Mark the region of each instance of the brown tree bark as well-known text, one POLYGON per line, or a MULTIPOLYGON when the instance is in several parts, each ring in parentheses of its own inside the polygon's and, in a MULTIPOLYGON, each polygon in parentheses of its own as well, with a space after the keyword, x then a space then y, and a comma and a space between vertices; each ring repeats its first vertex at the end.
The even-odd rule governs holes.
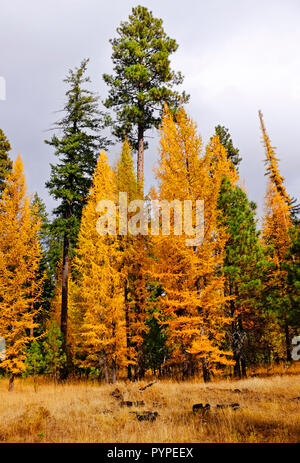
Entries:
POLYGON ((15 375, 11 373, 9 377, 9 385, 8 389, 10 392, 14 390, 14 381, 15 375))
MULTIPOLYGON (((125 299, 125 311, 126 331, 126 339, 127 349, 129 353, 130 345, 130 335, 129 331, 130 327, 129 318, 128 296, 128 283, 129 282, 125 281, 124 295, 125 299)), ((132 369, 130 364, 128 364, 127 369, 127 375, 129 380, 133 379, 132 378, 132 369)), ((128 353, 127 358, 128 362, 130 360, 130 356, 128 353)))
MULTIPOLYGON (((246 341, 245 337, 243 335, 242 342, 242 347, 241 366, 241 371, 242 377, 246 378, 247 376, 247 367, 245 355, 245 349, 244 344, 246 341)), ((240 314, 238 319, 238 323, 239 329, 242 334, 244 334, 244 332, 241 314, 240 314)))
POLYGON ((60 379, 63 380, 67 378, 68 374, 68 364, 67 339, 68 304, 68 288, 69 266, 69 249, 70 245, 69 238, 65 235, 64 237, 63 252, 62 280, 62 288, 61 311, 61 330, 63 337, 63 350, 66 354, 67 358, 67 365, 61 369, 60 374, 60 379))
POLYGON ((137 169, 137 179, 140 187, 143 192, 144 172, 144 128, 142 124, 138 124, 138 148, 137 169))
POLYGON ((111 368, 112 373, 112 377, 111 381, 113 384, 116 383, 117 368, 116 363, 113 359, 112 364, 112 370, 111 368))
POLYGON ((67 334, 67 329, 68 307, 68 286, 69 264, 69 240, 66 234, 64 238, 63 252, 63 256, 62 279, 62 289, 61 312, 61 331, 64 337, 64 341, 66 344, 67 334))
POLYGON ((207 367, 206 359, 204 358, 200 361, 202 361, 202 365, 203 379, 205 383, 210 382, 210 373, 208 368, 207 367))
POLYGON ((287 362, 291 362, 292 360, 290 345, 290 338, 289 327, 287 319, 285 317, 285 332, 286 350, 286 360, 287 362))
POLYGON ((105 351, 103 350, 102 358, 104 371, 105 380, 108 385, 109 382, 109 377, 107 361, 107 357, 105 351))

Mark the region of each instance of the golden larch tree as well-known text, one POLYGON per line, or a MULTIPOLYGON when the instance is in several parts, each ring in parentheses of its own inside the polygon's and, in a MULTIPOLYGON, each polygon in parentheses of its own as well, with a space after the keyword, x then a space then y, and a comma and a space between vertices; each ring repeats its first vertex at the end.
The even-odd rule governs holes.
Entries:
MULTIPOLYGON (((118 239, 121 253, 120 268, 123 277, 124 285, 125 310, 128 363, 128 379, 137 378, 143 376, 143 348, 142 348, 146 326, 145 327, 146 310, 145 312, 146 287, 145 278, 146 256, 146 244, 145 237, 141 236, 133 236, 128 233, 122 236, 119 232, 118 239)), ((126 138, 122 146, 121 156, 116 169, 116 178, 117 194, 127 194, 127 203, 141 198, 141 190, 136 179, 133 165, 132 150, 126 138)), ((127 222, 133 215, 133 213, 127 212, 127 222)), ((127 223, 123 225, 127 231, 127 223)))
POLYGON ((291 215, 291 200, 285 189, 284 183, 284 179, 280 174, 278 163, 278 159, 275 155, 275 150, 271 145, 270 140, 265 128, 261 111, 259 111, 259 115, 265 149, 266 157, 265 162, 267 166, 266 175, 268 175, 268 180, 267 191, 265 199, 265 212, 263 222, 263 239, 268 251, 269 258, 273 265, 268 276, 267 287, 269 295, 268 300, 271 305, 272 310, 279 316, 280 322, 284 329, 287 355, 287 360, 291 361, 291 346, 289 330, 289 300, 287 286, 287 271, 285 265, 291 243, 290 234, 290 230, 292 226, 291 215))
POLYGON ((98 160, 93 180, 93 185, 88 197, 87 204, 84 208, 78 240, 77 254, 74 263, 74 269, 78 275, 78 281, 73 286, 73 296, 74 302, 71 312, 73 326, 72 330, 76 339, 76 349, 81 359, 79 366, 88 368, 93 367, 99 370, 100 377, 104 374, 106 381, 116 382, 118 368, 126 366, 127 358, 124 297, 124 285, 123 276, 119 271, 121 255, 116 234, 99 235, 96 228, 99 217, 97 210, 98 203, 103 200, 109 200, 116 204, 116 193, 114 173, 108 163, 106 154, 102 152, 98 160))
POLYGON ((0 202, 0 334, 6 341, 6 358, 0 363, 1 367, 9 373, 9 388, 12 389, 15 376, 25 370, 25 352, 27 344, 32 340, 32 332, 36 325, 35 320, 38 310, 37 303, 40 296, 43 279, 38 278, 39 264, 41 257, 38 235, 41 223, 35 210, 32 210, 26 191, 25 179, 21 157, 19 155, 14 164, 12 172, 7 179, 5 187, 0 202))
MULTIPOLYGON (((174 209, 171 213, 171 227, 169 236, 160 235, 153 237, 155 258, 152 267, 152 278, 160 283, 163 289, 163 293, 159 300, 161 323, 167 325, 168 346, 171 353, 170 364, 179 367, 184 377, 193 374, 199 363, 202 365, 204 380, 209 380, 210 372, 215 370, 217 365, 233 363, 222 349, 222 344, 225 334, 224 328, 231 320, 224 314, 224 279, 222 273, 223 251, 226 240, 226 232, 218 223, 218 215, 217 202, 222 179, 225 175, 234 181, 235 174, 226 156, 226 152, 217 135, 211 141, 202 155, 202 141, 197 132, 197 127, 182 109, 176 114, 176 123, 166 107, 161 125, 160 158, 156 173, 159 184, 158 199, 170 202, 178 200, 183 204, 185 200, 192 200, 194 207, 196 201, 204 201, 204 240, 195 246, 187 246, 186 241, 188 237, 185 233, 174 234, 174 209)), ((193 223, 195 223, 195 206, 193 212, 193 223)))

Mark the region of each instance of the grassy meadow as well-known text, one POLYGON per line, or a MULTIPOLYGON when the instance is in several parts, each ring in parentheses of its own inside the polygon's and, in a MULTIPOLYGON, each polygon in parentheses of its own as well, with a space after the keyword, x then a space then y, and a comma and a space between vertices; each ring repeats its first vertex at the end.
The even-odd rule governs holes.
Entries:
POLYGON ((14 392, 7 392, 7 379, 0 380, 0 443, 7 443, 144 443, 291 443, 300 442, 300 373, 298 365, 294 364, 287 372, 282 366, 275 374, 252 377, 242 380, 217 380, 205 385, 200 379, 181 383, 161 380, 142 391, 138 390, 147 384, 147 381, 136 383, 122 382, 108 385, 89 382, 78 382, 55 385, 42 379, 38 381, 35 388, 32 380, 17 379, 14 392), (136 415, 144 411, 156 411, 158 415, 155 421, 139 421, 136 415), (193 415, 192 406, 197 403, 211 404, 210 410, 205 413, 198 412, 193 415), (230 408, 217 408, 217 405, 226 405, 237 402, 240 406, 236 411, 230 408), (120 406, 122 401, 144 402, 144 405, 120 406))

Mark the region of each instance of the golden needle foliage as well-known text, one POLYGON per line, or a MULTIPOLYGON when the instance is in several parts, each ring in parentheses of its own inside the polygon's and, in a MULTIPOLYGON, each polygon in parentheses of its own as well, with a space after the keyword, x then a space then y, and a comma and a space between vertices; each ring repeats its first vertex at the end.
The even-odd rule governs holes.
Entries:
POLYGON ((224 336, 224 327, 231 321, 224 315, 224 279, 222 274, 223 251, 226 241, 226 231, 218 225, 217 201, 223 175, 235 182, 235 174, 227 158, 226 153, 217 136, 212 139, 203 155, 201 138, 198 134, 196 126, 181 108, 175 121, 166 107, 161 127, 160 158, 156 174, 159 184, 158 199, 167 201, 180 200, 203 200, 205 205, 204 218, 204 240, 199 246, 186 246, 186 234, 175 236, 172 229, 170 236, 161 236, 153 237, 156 260, 152 267, 152 278, 160 283, 164 291, 158 302, 161 309, 160 322, 167 325, 168 346, 172 353, 172 364, 187 365, 188 373, 192 374, 196 360, 201 360, 203 367, 212 371, 217 364, 231 364, 221 346, 224 336))
POLYGON ((1 362, 0 366, 10 373, 11 379, 25 369, 25 349, 27 344, 32 338, 29 334, 36 325, 34 319, 38 311, 36 304, 40 296, 42 279, 37 277, 41 255, 38 237, 38 232, 41 225, 36 213, 31 208, 26 192, 25 180, 22 161, 19 155, 14 164, 13 170, 7 179, 5 188, 0 201, 0 304, 1 308, 0 315, 0 335, 4 337, 6 342, 6 359, 1 362))
POLYGON ((275 149, 271 145, 269 137, 266 131, 265 126, 263 120, 263 115, 261 111, 259 111, 259 115, 262 133, 263 135, 263 143, 265 147, 265 151, 266 157, 265 162, 267 166, 266 175, 267 173, 269 177, 273 186, 284 200, 289 205, 291 200, 287 193, 285 187, 283 183, 284 179, 280 174, 278 163, 279 159, 275 156, 275 149))
POLYGON ((117 237, 108 235, 101 236, 97 233, 96 226, 99 215, 96 210, 98 202, 104 199, 115 201, 115 185, 114 174, 107 161, 106 153, 102 152, 99 157, 86 207, 84 208, 78 242, 77 256, 74 264, 79 276, 77 285, 74 289, 74 295, 76 302, 72 311, 72 316, 77 345, 77 350, 85 360, 80 363, 80 367, 98 367, 100 372, 104 372, 106 380, 115 381, 118 367, 123 366, 126 362, 126 343, 123 277, 119 270, 121 256, 117 237))
MULTIPOLYGON (((273 265, 269 272, 265 290, 270 291, 272 304, 272 310, 279 315, 279 322, 284 328, 287 360, 291 360, 290 347, 289 320, 290 298, 288 293, 287 270, 285 265, 287 260, 289 249, 291 245, 290 232, 292 225, 290 209, 291 200, 287 193, 283 184, 284 179, 280 174, 278 164, 274 149, 271 144, 264 125, 262 114, 263 113, 259 112, 261 126, 266 155, 267 173, 269 178, 265 200, 265 213, 263 223, 263 239, 268 251, 268 258, 273 265)), ((274 330, 273 339, 277 335, 276 330, 274 330)))
MULTIPOLYGON (((146 270, 146 240, 144 236, 134 236, 128 234, 123 236, 118 236, 119 244, 121 252, 121 258, 119 270, 122 274, 124 285, 124 295, 126 326, 127 350, 127 359, 129 367, 128 373, 130 378, 133 366, 136 378, 142 373, 143 364, 142 349, 145 331, 145 322, 146 314, 145 310, 146 288, 145 276, 146 270)), ((117 165, 116 174, 116 179, 117 193, 127 193, 127 198, 128 204, 133 201, 141 198, 142 193, 136 178, 134 171, 132 156, 132 150, 126 138, 122 146, 121 157, 117 165)), ((128 212, 128 221, 135 214, 128 212)))
MULTIPOLYGON (((273 279, 278 279, 282 281, 282 285, 286 275, 286 271, 282 269, 282 265, 287 255, 290 244, 290 240, 289 231, 292 225, 290 210, 290 204, 291 200, 286 191, 283 183, 284 179, 280 174, 278 164, 278 158, 276 158, 274 149, 271 144, 264 125, 262 114, 260 110, 259 114, 263 136, 263 140, 265 148, 266 156, 267 172, 269 179, 265 201, 265 213, 263 225, 263 237, 266 244, 270 246, 272 259, 274 266, 273 279)), ((274 281, 269 281, 269 284, 274 284, 274 281)), ((282 291, 285 291, 282 286, 282 291)))

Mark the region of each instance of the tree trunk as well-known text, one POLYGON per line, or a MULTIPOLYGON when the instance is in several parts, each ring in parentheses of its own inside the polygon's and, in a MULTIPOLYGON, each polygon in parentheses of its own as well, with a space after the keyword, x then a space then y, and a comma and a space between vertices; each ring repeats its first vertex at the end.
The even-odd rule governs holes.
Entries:
MULTIPOLYGON (((67 346, 67 331, 68 309, 68 288, 69 266, 69 245, 70 247, 69 239, 65 234, 64 238, 63 251, 63 256, 62 279, 62 288, 61 311, 61 330, 63 337, 63 349, 66 354, 68 359, 67 346)), ((67 367, 64 367, 60 373, 60 379, 66 379, 68 375, 67 367)))
POLYGON ((11 373, 9 377, 9 385, 8 389, 10 392, 14 390, 14 381, 15 375, 11 373))
MULTIPOLYGON (((30 337, 33 338, 34 334, 34 330, 32 326, 30 329, 30 337)), ((34 308, 34 304, 32 301, 30 311, 33 312, 34 308)))
POLYGON ((137 179, 141 189, 143 192, 144 171, 144 128, 142 124, 138 124, 138 148, 137 169, 137 179))
POLYGON ((233 357, 235 362, 234 369, 234 376, 240 378, 241 378, 240 358, 234 347, 233 353, 233 357))
POLYGON ((104 373, 106 383, 109 383, 109 376, 108 372, 107 359, 105 351, 103 351, 102 357, 104 373))
MULTIPOLYGON (((230 301, 230 310, 231 316, 233 319, 231 326, 232 326, 232 346, 233 358, 235 362, 234 369, 234 377, 238 377, 241 378, 241 373, 240 356, 239 352, 238 333, 238 328, 237 323, 234 319, 235 311, 235 304, 233 299, 231 300, 230 301)), ((229 284, 229 294, 231 297, 234 293, 232 285, 233 284, 229 284)))
POLYGON ((112 364, 112 382, 113 384, 116 383, 116 363, 113 359, 112 364))
POLYGON ((241 358, 241 369, 242 377, 246 378, 247 376, 247 369, 246 362, 244 358, 241 358))
MULTIPOLYGON (((139 326, 144 324, 145 306, 145 298, 146 284, 142 266, 144 261, 144 255, 137 264, 136 269, 136 276, 135 297, 136 301, 135 306, 135 320, 139 326)), ((145 375, 145 361, 143 349, 143 342, 139 345, 135 344, 136 349, 138 350, 137 355, 137 359, 135 367, 134 380, 138 380, 142 379, 145 375)), ((137 237, 140 249, 145 249, 145 237, 140 234, 137 237)), ((144 340, 144 329, 140 333, 144 340)))
MULTIPOLYGON (((127 354, 127 360, 130 361, 129 348, 130 350, 130 335, 129 331, 130 327, 129 318, 128 297, 128 288, 127 281, 125 281, 124 295, 125 301, 125 314, 126 330, 126 334, 127 354)), ((131 366, 129 363, 127 367, 127 371, 128 379, 131 380, 132 378, 132 371, 131 366)))
POLYGON ((138 355, 137 362, 137 363, 135 366, 135 375, 134 380, 137 381, 143 379, 145 375, 144 356, 142 351, 142 347, 141 345, 141 349, 138 355))
POLYGON ((241 361, 241 373, 243 377, 247 377, 246 364, 246 360, 245 355, 246 353, 244 343, 246 342, 246 338, 244 336, 244 332, 242 320, 241 315, 240 313, 238 319, 238 324, 240 332, 242 333, 242 337, 241 342, 242 342, 241 346, 242 354, 240 357, 241 361))
POLYGON ((207 359, 202 359, 202 367, 203 375, 203 379, 205 383, 210 382, 210 373, 207 367, 206 360, 207 359))
MULTIPOLYGON (((139 123, 138 126, 138 147, 137 170, 137 177, 138 185, 143 198, 144 194, 144 128, 143 124, 139 123)), ((144 361, 143 352, 139 352, 137 363, 135 367, 135 380, 142 379, 145 374, 144 361)), ((138 314, 142 310, 143 304, 143 300, 138 310, 138 314)), ((142 244, 145 237, 141 236, 137 237, 142 240, 142 244)))
MULTIPOLYGON (((113 358, 112 357, 111 364, 111 382, 114 383, 116 382, 116 378, 117 364, 115 359, 113 358)), ((116 323, 114 322, 112 322, 112 329, 113 327, 112 334, 114 340, 116 337, 116 323)), ((114 343, 114 351, 116 354, 116 340, 114 343)))
POLYGON ((62 280, 62 289, 61 312, 61 331, 64 337, 65 345, 67 338, 67 329, 68 307, 68 287, 69 265, 69 240, 66 234, 64 238, 63 253, 63 257, 62 280))
POLYGON ((291 362, 292 360, 290 346, 290 340, 289 327, 288 322, 286 317, 285 319, 285 332, 286 350, 286 360, 287 362, 291 362))
MULTIPOLYGON (((207 367, 207 358, 205 357, 201 359, 202 366, 203 378, 204 382, 209 382, 210 380, 210 373, 208 368, 207 367)), ((200 296, 201 292, 201 283, 200 278, 197 278, 196 285, 197 290, 197 294, 200 296)), ((201 330, 201 334, 205 334, 203 325, 202 324, 201 330)), ((202 309, 199 306, 198 308, 200 314, 201 312, 202 309)), ((195 247, 193 249, 195 253, 197 250, 197 248, 195 247)), ((205 284, 205 276, 204 278, 203 287, 205 284)))

